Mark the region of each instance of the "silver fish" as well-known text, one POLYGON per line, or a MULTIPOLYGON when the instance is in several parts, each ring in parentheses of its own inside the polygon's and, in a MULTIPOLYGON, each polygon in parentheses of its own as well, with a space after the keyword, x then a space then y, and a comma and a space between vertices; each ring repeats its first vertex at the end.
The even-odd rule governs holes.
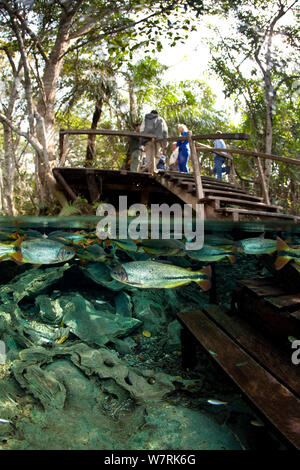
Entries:
POLYGON ((277 243, 276 240, 268 239, 266 239, 261 236, 262 237, 251 238, 242 240, 239 242, 241 249, 242 252, 246 254, 252 254, 256 255, 263 254, 271 254, 275 252, 277 247, 277 243))
POLYGON ((23 263, 29 263, 38 265, 47 264, 53 264, 62 262, 67 261, 71 259, 75 256, 75 251, 70 247, 66 246, 60 242, 48 239, 41 238, 37 239, 26 240, 21 243, 20 248, 20 261, 23 263))
POLYGON ((141 288, 171 288, 195 282, 199 284, 202 290, 208 290, 211 286, 210 278, 211 276, 211 267, 209 266, 201 270, 196 271, 192 271, 188 269, 173 265, 154 261, 133 261, 118 266, 111 271, 112 278, 126 284, 141 288))

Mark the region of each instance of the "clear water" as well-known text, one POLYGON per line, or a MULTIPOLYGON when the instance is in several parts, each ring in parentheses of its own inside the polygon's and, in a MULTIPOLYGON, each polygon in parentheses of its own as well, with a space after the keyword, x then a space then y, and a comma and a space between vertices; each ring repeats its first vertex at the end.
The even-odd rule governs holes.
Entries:
MULTIPOLYGON (((144 289, 120 283, 109 275, 113 266, 133 261, 163 260, 177 266, 199 269, 209 264, 182 256, 170 256, 166 253, 154 255, 115 244, 103 244, 93 236, 99 217, 22 217, 14 218, 2 217, 0 221, 0 244, 26 235, 30 239, 53 239, 52 232, 59 231, 67 234, 86 233, 85 245, 67 238, 58 242, 75 249, 76 255, 68 261, 39 265, 3 260, 0 266, 0 449, 176 450, 229 449, 272 449, 285 448, 285 443, 279 438, 228 377, 199 346, 196 365, 193 369, 183 369, 181 361, 180 326, 176 318, 177 312, 202 308, 211 302, 210 291, 204 292, 195 282, 172 289, 144 289)), ((227 257, 215 263, 217 303, 223 308, 230 307, 231 295, 239 279, 269 275, 256 256, 238 251, 234 265, 227 257)), ((238 223, 206 221, 204 238, 212 234, 228 238, 232 244, 264 233, 266 238, 300 238, 300 226, 291 223, 251 222, 238 223)))

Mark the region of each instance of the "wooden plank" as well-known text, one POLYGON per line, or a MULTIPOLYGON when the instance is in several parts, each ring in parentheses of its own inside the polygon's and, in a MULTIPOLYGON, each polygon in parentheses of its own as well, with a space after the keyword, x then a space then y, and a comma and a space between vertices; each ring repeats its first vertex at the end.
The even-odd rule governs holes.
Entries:
POLYGON ((194 178, 196 189, 197 202, 203 198, 204 196, 202 184, 201 175, 200 163, 197 154, 194 142, 192 141, 192 137, 191 132, 188 132, 188 140, 191 152, 191 157, 194 174, 194 178))
MULTIPOLYGON (((217 149, 215 148, 213 153, 215 153, 221 156, 222 156, 227 159, 232 160, 233 160, 233 157, 230 155, 222 153, 221 149, 217 149)), ((197 141, 196 148, 201 152, 202 147, 203 148, 211 148, 211 147, 201 143, 198 143, 197 141)))
MULTIPOLYGON (((299 166, 300 166, 300 160, 298 159, 294 159, 271 154, 267 154, 260 152, 250 151, 238 149, 226 148, 228 149, 222 149, 223 154, 224 152, 230 154, 236 153, 237 154, 255 157, 259 157, 270 160, 283 162, 294 165, 299 166)), ((201 151, 206 152, 216 151, 216 149, 212 147, 208 148, 201 148, 201 151)))
POLYGON ((279 213, 262 211, 253 210, 239 209, 238 208, 222 207, 224 208, 216 209, 216 212, 226 212, 234 214, 251 215, 255 216, 270 217, 274 217, 280 219, 292 219, 296 221, 300 220, 300 217, 299 217, 292 215, 279 213))
POLYGON ((262 202, 263 198, 259 197, 253 196, 245 192, 239 191, 227 191, 216 189, 209 189, 205 187, 203 189, 205 194, 212 194, 210 193, 221 195, 236 196, 242 198, 247 198, 253 200, 253 201, 262 202))
POLYGON ((61 173, 57 172, 55 173, 55 177, 61 184, 66 191, 74 201, 77 200, 77 196, 73 190, 70 187, 65 180, 61 173))
POLYGON ((231 197, 232 198, 220 196, 205 196, 204 200, 205 199, 210 200, 219 200, 224 202, 233 203, 231 204, 249 205, 255 207, 263 208, 278 209, 282 209, 282 207, 280 206, 272 205, 268 205, 264 203, 260 202, 250 201, 240 199, 231 197))
POLYGON ((89 170, 86 173, 86 180, 91 202, 93 203, 99 200, 101 194, 99 182, 96 179, 95 173, 89 170))
MULTIPOLYGON (((200 140, 210 140, 219 139, 221 138, 227 140, 227 139, 232 140, 248 140, 250 139, 250 135, 246 133, 224 133, 220 134, 208 134, 192 135, 192 139, 193 141, 200 140)), ((184 137, 180 137, 176 136, 174 137, 169 137, 166 139, 157 139, 158 142, 166 140, 166 141, 171 142, 185 139, 184 137)))
POLYGON ((267 334, 271 338, 281 347, 285 347, 288 337, 291 336, 300 337, 300 323, 295 319, 291 317, 289 311, 286 309, 281 309, 267 300, 271 297, 260 297, 250 289, 246 287, 234 289, 232 296, 232 308, 233 312, 238 312, 238 314, 267 334))
POLYGON ((257 362, 265 368, 300 398, 300 381, 298 367, 291 362, 291 352, 280 350, 274 344, 258 331, 238 316, 230 316, 216 305, 208 305, 204 310, 227 334, 252 356, 254 357, 257 362))
POLYGON ((255 287, 251 287, 250 289, 259 297, 274 296, 272 297, 279 296, 285 294, 285 291, 276 286, 259 286, 255 287))
POLYGON ((296 318, 295 319, 300 321, 300 310, 299 310, 295 312, 293 312, 290 314, 292 318, 296 318))
POLYGON ((133 137, 131 136, 138 137, 149 138, 151 139, 156 137, 153 134, 139 133, 132 131, 117 131, 109 129, 61 129, 60 131, 60 135, 67 135, 65 134, 72 135, 101 135, 127 137, 133 137))
POLYGON ((238 285, 248 287, 268 286, 272 286, 274 282, 274 281, 272 278, 268 277, 261 277, 263 278, 247 279, 238 280, 238 285))
POLYGON ((278 297, 272 297, 265 299, 266 301, 281 310, 295 309, 299 307, 300 307, 300 294, 292 294, 290 295, 285 295, 278 297))
POLYGON ((213 322, 201 311, 192 311, 177 314, 179 319, 193 334, 201 344, 211 355, 212 359, 216 361, 254 404, 279 431, 298 449, 300 449, 300 400, 261 366, 235 342, 230 338, 213 322))
POLYGON ((261 161, 259 157, 257 157, 257 162, 259 175, 261 180, 262 188, 262 189, 264 196, 265 203, 270 204, 270 201, 268 189, 264 173, 262 166, 261 161))

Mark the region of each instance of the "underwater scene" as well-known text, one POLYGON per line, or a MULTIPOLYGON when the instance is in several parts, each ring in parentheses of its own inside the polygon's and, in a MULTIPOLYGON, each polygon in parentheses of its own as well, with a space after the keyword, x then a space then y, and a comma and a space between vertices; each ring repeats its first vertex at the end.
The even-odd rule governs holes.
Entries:
POLYGON ((195 347, 192 367, 185 364, 182 346, 183 325, 177 314, 192 311, 200 311, 210 305, 215 305, 227 312, 233 308, 234 293, 240 280, 267 278, 281 271, 291 262, 300 267, 300 226, 289 223, 204 221, 204 246, 196 250, 188 249, 189 239, 143 239, 101 238, 97 230, 98 217, 40 217, 0 218, 0 450, 231 450, 286 449, 289 445, 214 359, 213 345, 203 348, 199 342, 195 347))

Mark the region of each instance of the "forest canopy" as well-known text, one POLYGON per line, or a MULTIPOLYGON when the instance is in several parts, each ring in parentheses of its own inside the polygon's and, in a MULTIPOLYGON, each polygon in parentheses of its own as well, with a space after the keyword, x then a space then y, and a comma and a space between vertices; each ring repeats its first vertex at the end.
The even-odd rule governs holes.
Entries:
MULTIPOLYGON (((94 128, 122 130, 132 130, 135 122, 142 119, 147 110, 156 108, 168 123, 170 135, 177 136, 177 124, 183 122, 195 134, 210 133, 220 128, 224 132, 248 132, 252 138, 246 143, 233 143, 239 147, 299 159, 300 139, 299 13, 296 0, 220 0, 194 1, 164 0, 129 1, 71 0, 0 0, 0 60, 1 64, 0 137, 0 215, 35 214, 57 214, 66 203, 66 198, 57 188, 51 169, 59 165, 59 128, 94 128), (157 57, 166 48, 189 43, 191 34, 209 24, 213 30, 206 42, 210 48, 210 58, 206 78, 190 79, 188 72, 184 80, 165 79, 166 67, 157 57), (230 100, 239 112, 239 122, 233 122, 229 110, 216 104, 216 83, 220 83, 226 102, 230 100), (225 34, 221 26, 230 23, 230 35, 225 34)), ((92 147, 83 137, 76 136, 69 139, 68 155, 64 155, 63 165, 119 169, 125 164, 128 153, 127 139, 97 138, 92 147)), ((298 167, 266 159, 263 169, 272 201, 282 205, 287 212, 298 213, 300 204, 298 167)), ((235 165, 238 178, 250 190, 261 191, 257 167, 251 158, 235 155, 235 165)), ((201 157, 202 169, 209 174, 211 162, 207 153, 201 157)), ((201 61, 201 52, 195 57, 195 61, 201 61)))

